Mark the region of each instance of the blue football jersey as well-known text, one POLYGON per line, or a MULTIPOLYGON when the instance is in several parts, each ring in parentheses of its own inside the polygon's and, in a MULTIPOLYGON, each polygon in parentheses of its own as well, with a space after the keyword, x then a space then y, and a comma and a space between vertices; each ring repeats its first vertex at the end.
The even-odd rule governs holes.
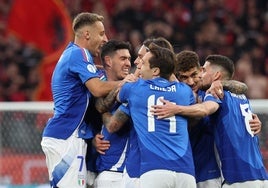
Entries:
POLYGON ((61 56, 53 72, 51 86, 53 95, 54 105, 54 116, 48 121, 43 133, 43 137, 52 137, 60 139, 66 139, 79 127, 79 136, 83 138, 90 138, 93 136, 90 127, 85 123, 84 118, 87 108, 92 96, 84 84, 88 80, 95 77, 99 77, 96 66, 94 65, 92 56, 87 49, 81 48, 73 43, 70 43, 65 50, 61 56))
POLYGON ((151 114, 150 109, 152 105, 161 104, 160 99, 162 98, 180 105, 189 105, 195 102, 191 88, 187 84, 175 82, 170 82, 162 78, 156 78, 151 80, 146 80, 140 79, 134 83, 127 83, 123 85, 120 91, 119 96, 120 101, 124 103, 128 103, 131 117, 137 134, 141 160, 140 170, 141 174, 151 170, 162 169, 170 170, 194 175, 194 167, 191 149, 187 127, 187 118, 178 115, 164 119, 158 119, 151 114))
MULTIPOLYGON (((249 120, 252 119, 252 114, 250 105, 248 100, 245 95, 237 95, 227 91, 224 91, 224 98, 221 103, 219 108, 214 114, 210 116, 210 122, 212 126, 214 126, 215 141, 221 162, 223 176, 226 182, 231 183, 242 182, 252 180, 266 180, 268 179, 263 160, 260 150, 258 142, 258 136, 254 135, 251 131, 249 123, 249 120)), ((211 96, 207 95, 204 101, 213 99, 211 96)))
MULTIPOLYGON (((214 131, 213 127, 209 125, 208 117, 205 117, 200 120, 197 125, 191 127, 189 131, 190 141, 192 148, 193 157, 194 161, 195 169, 195 173, 196 183, 216 178, 219 178, 221 175, 219 167, 216 159, 214 146, 215 148, 214 139, 214 131)), ((198 102, 202 102, 205 95, 204 91, 199 90, 198 93, 198 102)))
MULTIPOLYGON (((106 170, 119 172, 123 172, 124 166, 125 168, 125 163, 127 151, 130 127, 130 123, 126 123, 121 129, 114 133, 109 133, 105 126, 103 124, 101 132, 104 136, 103 140, 109 140, 110 142, 110 149, 106 150, 104 155, 100 154, 97 159, 96 164, 98 173, 106 170)), ((118 108, 119 104, 115 104, 112 113, 118 108)))
MULTIPOLYGON (((130 128, 130 132, 128 145, 126 161, 125 167, 129 177, 134 178, 139 178, 140 176, 140 163, 141 165, 140 158, 140 151, 138 145, 138 140, 137 135, 132 122, 132 126, 130 128)), ((130 116, 130 113, 127 104, 122 104, 121 106, 120 104, 119 110, 130 116)))

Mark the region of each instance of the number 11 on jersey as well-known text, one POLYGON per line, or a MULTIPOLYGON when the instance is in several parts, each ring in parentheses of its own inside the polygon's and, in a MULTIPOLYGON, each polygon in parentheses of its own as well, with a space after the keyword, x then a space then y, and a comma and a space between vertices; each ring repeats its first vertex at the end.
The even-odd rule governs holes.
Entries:
MULTIPOLYGON (((152 95, 148 97, 147 102, 147 114, 148 120, 147 118, 148 128, 148 132, 154 132, 155 130, 155 116, 152 115, 150 111, 150 109, 152 105, 165 105, 159 100, 165 98, 162 96, 157 98, 157 100, 156 100, 155 99, 155 95, 152 95), (155 101, 156 101, 156 104, 155 103, 155 101)), ((173 117, 166 118, 163 120, 169 120, 169 126, 170 124, 169 131, 171 133, 176 133, 176 120, 175 116, 171 116, 173 117)))

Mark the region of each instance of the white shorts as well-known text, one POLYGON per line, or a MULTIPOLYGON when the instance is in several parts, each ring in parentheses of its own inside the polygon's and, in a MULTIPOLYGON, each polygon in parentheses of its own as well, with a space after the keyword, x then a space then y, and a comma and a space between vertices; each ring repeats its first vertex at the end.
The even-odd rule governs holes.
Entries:
POLYGON ((249 181, 237 183, 229 184, 224 183, 222 187, 223 188, 268 188, 268 180, 256 180, 254 181, 249 181))
POLYGON ((121 172, 104 171, 100 173, 99 173, 95 180, 94 184, 94 188, 120 188, 122 185, 122 181, 123 173, 121 172))
POLYGON ((87 173, 85 159, 86 152, 87 148, 87 144, 83 139, 79 138, 73 135, 66 140, 47 137, 43 137, 41 143, 42 149, 46 156, 46 162, 48 170, 50 183, 52 187, 65 188, 69 187, 74 188, 86 188, 86 181, 87 173))
POLYGON ((122 183, 122 187, 120 188, 140 188, 140 178, 131 178, 128 174, 126 170, 126 168, 124 168, 123 177, 122 183))
POLYGON ((196 188, 196 182, 194 176, 184 173, 180 173, 168 170, 151 170, 153 171, 149 171, 141 175, 140 180, 140 187, 143 188, 163 188, 167 187, 178 188, 196 188))
POLYGON ((212 179, 200 182, 197 183, 197 188, 221 188, 222 186, 222 178, 216 178, 212 179))
POLYGON ((87 183, 88 187, 93 187, 95 180, 97 176, 97 173, 96 172, 88 171, 87 172, 87 183))

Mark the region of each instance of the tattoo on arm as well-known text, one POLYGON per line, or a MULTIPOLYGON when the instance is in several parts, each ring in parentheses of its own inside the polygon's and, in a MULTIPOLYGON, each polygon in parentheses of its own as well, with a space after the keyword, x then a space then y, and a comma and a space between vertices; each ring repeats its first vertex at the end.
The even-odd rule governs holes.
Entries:
POLYGON ((247 85, 244 83, 234 80, 224 80, 223 82, 222 80, 223 89, 226 90, 227 90, 233 93, 238 94, 246 94, 248 89, 247 85))
POLYGON ((112 114, 110 112, 106 112, 102 114, 102 120, 104 125, 107 125, 109 122, 111 118, 112 114))
POLYGON ((97 110, 101 113, 108 112, 112 107, 116 99, 116 97, 118 93, 119 89, 117 88, 113 89, 105 98, 98 98, 95 104, 97 110))
POLYGON ((106 125, 107 128, 109 132, 115 132, 119 130, 129 119, 129 116, 123 112, 119 110, 116 110, 116 111, 110 119, 110 120, 106 125))

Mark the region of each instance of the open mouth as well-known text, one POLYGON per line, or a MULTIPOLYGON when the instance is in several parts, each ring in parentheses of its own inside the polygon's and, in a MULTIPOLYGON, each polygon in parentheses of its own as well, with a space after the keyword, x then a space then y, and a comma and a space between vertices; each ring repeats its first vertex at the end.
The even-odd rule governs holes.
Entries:
POLYGON ((123 68, 123 73, 125 74, 129 74, 130 69, 129 68, 125 68, 124 70, 123 68))
POLYGON ((100 52, 102 48, 105 43, 103 43, 99 45, 98 50, 100 52))

